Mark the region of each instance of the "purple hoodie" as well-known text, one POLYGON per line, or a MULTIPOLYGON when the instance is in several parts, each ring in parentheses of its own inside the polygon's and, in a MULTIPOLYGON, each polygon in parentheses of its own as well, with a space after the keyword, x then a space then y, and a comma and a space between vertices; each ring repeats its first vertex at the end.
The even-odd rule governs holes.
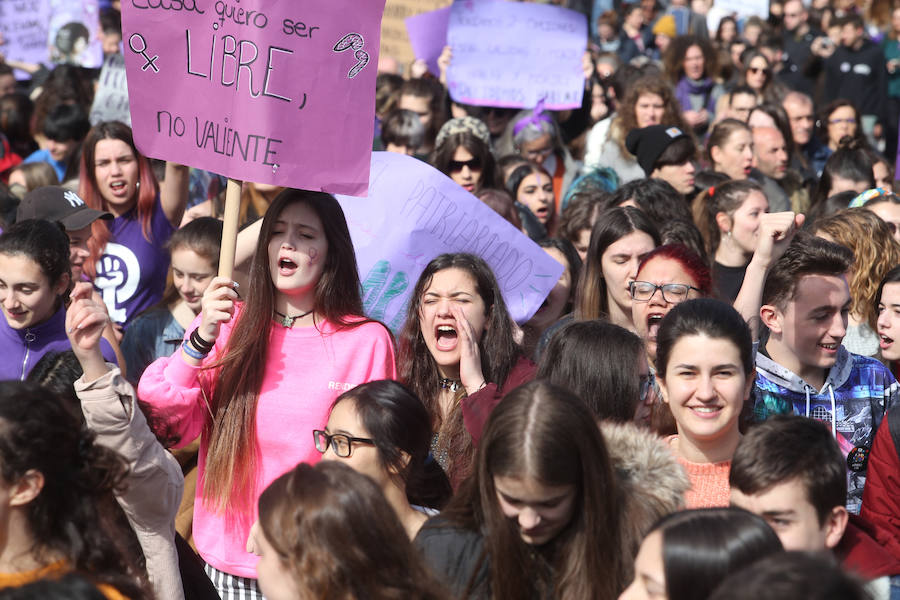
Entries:
MULTIPOLYGON (((35 326, 20 330, 11 328, 5 318, 0 319, 0 380, 24 380, 32 369, 45 354, 71 350, 71 345, 65 330, 65 307, 61 306, 49 319, 35 326)), ((108 340, 100 339, 101 350, 106 362, 118 363, 116 357, 108 340)))

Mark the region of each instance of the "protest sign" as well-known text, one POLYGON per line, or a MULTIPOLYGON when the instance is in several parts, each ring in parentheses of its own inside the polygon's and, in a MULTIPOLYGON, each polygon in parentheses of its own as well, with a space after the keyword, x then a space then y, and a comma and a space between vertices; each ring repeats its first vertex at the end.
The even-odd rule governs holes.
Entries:
POLYGON ((381 54, 394 59, 399 62, 402 67, 409 65, 415 58, 405 24, 405 19, 418 14, 449 6, 453 0, 387 0, 381 27, 381 54))
POLYGON ((368 199, 339 196, 354 243, 363 289, 363 297, 367 316, 384 321, 394 332, 402 327, 412 289, 425 266, 439 254, 451 252, 469 252, 481 256, 493 269, 511 315, 519 324, 528 320, 540 306, 561 275, 563 267, 526 236, 489 207, 431 166, 414 158, 396 153, 377 152, 373 155, 368 199))
POLYGON ((769 0, 716 0, 714 7, 718 13, 730 15, 734 14, 741 18, 746 18, 752 16, 757 16, 765 20, 769 15, 769 0))
POLYGON ((581 107, 584 90, 582 60, 587 44, 587 20, 582 14, 555 6, 494 0, 455 2, 451 8, 447 39, 453 55, 448 72, 448 86, 451 97, 458 103, 514 108, 532 108, 543 98, 548 109, 559 110, 581 107))
POLYGON ((49 49, 49 61, 55 64, 73 64, 90 68, 100 67, 103 61, 102 44, 99 38, 99 9, 98 0, 80 0, 76 2, 69 0, 49 0, 50 19, 47 34, 47 45, 49 49))
POLYGON ((416 59, 420 59, 425 61, 430 72, 437 77, 441 74, 437 61, 446 43, 450 12, 450 7, 409 17, 405 20, 408 36, 416 59))
MULTIPOLYGON (((4 42, 2 50, 8 60, 31 64, 72 64, 92 68, 102 65, 102 44, 98 38, 99 24, 99 8, 97 0, 82 0, 75 2, 68 0, 0 0, 0 29, 4 42)), ((28 78, 28 73, 17 71, 17 77, 28 78)))
MULTIPOLYGON (((48 61, 48 48, 47 44, 49 15, 49 2, 45 0, 0 0, 0 33, 6 43, 2 46, 2 51, 8 59, 25 63, 37 64, 48 61)), ((16 77, 27 78, 28 74, 23 71, 16 71, 16 77)))
POLYGON ((130 125, 131 121, 124 57, 118 53, 106 57, 100 75, 99 82, 90 113, 90 121, 93 126, 102 121, 118 120, 130 125))
POLYGON ((145 154, 216 172, 233 179, 363 196, 367 187, 374 122, 374 97, 380 21, 384 0, 308 0, 304 2, 250 0, 123 0, 123 39, 135 142, 145 154))

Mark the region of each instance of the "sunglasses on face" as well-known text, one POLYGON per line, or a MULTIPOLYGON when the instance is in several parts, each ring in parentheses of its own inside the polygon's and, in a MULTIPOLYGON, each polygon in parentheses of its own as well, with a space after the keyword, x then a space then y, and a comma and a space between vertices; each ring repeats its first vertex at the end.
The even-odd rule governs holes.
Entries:
POLYGON ((477 170, 481 168, 480 160, 474 158, 467 161, 458 161, 454 160, 450 161, 449 166, 449 170, 452 172, 458 172, 462 171, 464 167, 468 167, 471 170, 477 170))
POLYGON ((768 68, 750 67, 749 66, 748 71, 749 72, 753 74, 763 74, 768 75, 770 71, 768 68))

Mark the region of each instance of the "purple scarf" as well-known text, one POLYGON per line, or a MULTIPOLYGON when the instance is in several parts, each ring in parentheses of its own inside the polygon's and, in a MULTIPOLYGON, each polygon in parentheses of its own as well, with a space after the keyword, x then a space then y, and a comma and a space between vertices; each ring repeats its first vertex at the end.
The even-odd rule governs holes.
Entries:
POLYGON ((705 100, 704 103, 705 107, 710 114, 715 113, 715 100, 712 95, 712 90, 714 86, 714 82, 710 77, 695 81, 685 76, 680 80, 675 87, 675 95, 681 106, 683 111, 692 110, 691 96, 703 96, 705 100))

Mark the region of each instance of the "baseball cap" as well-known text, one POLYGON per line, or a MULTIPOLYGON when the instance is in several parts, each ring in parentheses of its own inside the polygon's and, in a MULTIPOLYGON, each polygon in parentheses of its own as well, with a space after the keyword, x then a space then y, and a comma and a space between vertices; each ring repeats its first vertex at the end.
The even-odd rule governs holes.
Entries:
POLYGON ((17 221, 28 219, 42 219, 61 222, 66 230, 75 231, 85 228, 99 218, 112 219, 113 215, 107 212, 95 210, 87 206, 83 200, 74 192, 59 186, 44 186, 35 189, 25 195, 18 207, 16 217, 17 221))

